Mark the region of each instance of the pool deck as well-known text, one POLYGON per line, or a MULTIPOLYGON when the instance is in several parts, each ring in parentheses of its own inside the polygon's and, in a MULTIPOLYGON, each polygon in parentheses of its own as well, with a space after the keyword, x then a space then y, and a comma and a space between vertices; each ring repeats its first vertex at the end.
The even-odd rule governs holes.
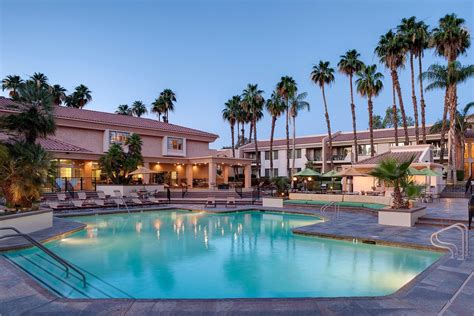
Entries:
MULTIPOLYGON (((394 294, 382 297, 342 298, 262 299, 187 300, 148 300, 116 299, 76 300, 57 297, 42 287, 8 261, 0 256, 0 315, 68 314, 95 315, 105 314, 134 315, 164 314, 168 315, 197 314, 201 315, 224 314, 228 315, 237 314, 273 315, 278 314, 305 315, 438 315, 441 311, 446 315, 474 315, 474 238, 470 237, 471 245, 470 249, 471 255, 464 261, 451 259, 446 255, 394 294)), ((419 225, 411 228, 384 226, 378 225, 376 216, 363 212, 351 212, 341 211, 337 219, 331 212, 327 213, 327 221, 297 228, 296 233, 367 242, 373 242, 380 244, 432 249, 429 240, 430 235, 441 227, 419 225)), ((206 209, 201 205, 184 205, 174 204, 149 209, 187 209, 195 211, 226 212, 251 210, 295 212, 316 215, 321 215, 317 209, 299 208, 270 209, 259 206, 238 206, 234 208, 219 207, 206 209)), ((460 199, 451 202, 447 200, 427 205, 427 216, 436 215, 454 219, 463 219, 462 214, 466 213, 466 200, 460 199), (446 211, 446 207, 454 208, 446 211)), ((66 218, 57 218, 54 228, 36 233, 36 237, 42 240, 48 240, 59 234, 80 229, 76 223, 66 218)), ((444 241, 459 241, 459 232, 449 232, 442 236, 444 241)), ((97 213, 106 213, 111 210, 101 210, 97 213)), ((12 240, 9 247, 15 246, 12 240)), ((70 212, 67 216, 75 214, 70 212)))

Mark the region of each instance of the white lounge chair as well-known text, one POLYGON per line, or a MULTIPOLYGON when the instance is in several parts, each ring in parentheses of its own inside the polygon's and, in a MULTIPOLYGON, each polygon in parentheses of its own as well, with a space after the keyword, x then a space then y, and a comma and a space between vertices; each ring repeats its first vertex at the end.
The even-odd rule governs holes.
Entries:
POLYGON ((216 207, 216 202, 215 197, 208 197, 206 202, 205 207, 216 207))
POLYGON ((236 207, 236 203, 235 198, 234 196, 229 196, 228 198, 227 196, 226 207, 231 207, 229 206, 236 207))

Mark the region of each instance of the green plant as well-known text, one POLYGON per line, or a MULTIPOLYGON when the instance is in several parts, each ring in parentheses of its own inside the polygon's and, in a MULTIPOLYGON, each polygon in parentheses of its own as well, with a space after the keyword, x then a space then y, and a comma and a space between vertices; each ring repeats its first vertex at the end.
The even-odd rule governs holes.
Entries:
POLYGON ((464 170, 456 170, 456 177, 457 181, 464 181, 465 174, 464 170))
POLYGON ((395 209, 404 209, 408 208, 408 200, 419 196, 421 192, 421 187, 412 180, 408 170, 414 160, 414 156, 405 161, 400 162, 392 158, 388 158, 381 161, 369 174, 370 175, 382 181, 384 181, 387 186, 393 187, 393 203, 392 207, 395 209), (407 200, 404 199, 404 195, 408 198, 407 200))
POLYGON ((289 178, 285 177, 275 177, 271 179, 272 184, 274 185, 277 191, 277 195, 281 196, 282 195, 286 195, 288 191, 290 188, 290 182, 289 178))

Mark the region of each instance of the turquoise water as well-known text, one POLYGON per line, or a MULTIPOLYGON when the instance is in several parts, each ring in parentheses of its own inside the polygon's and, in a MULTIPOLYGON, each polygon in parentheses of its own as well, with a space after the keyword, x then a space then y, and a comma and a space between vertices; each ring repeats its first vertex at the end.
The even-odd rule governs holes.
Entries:
POLYGON ((325 297, 386 295, 396 291, 439 258, 440 254, 426 251, 361 244, 322 238, 293 235, 290 228, 319 223, 317 218, 308 216, 255 212, 220 214, 196 213, 184 211, 162 211, 130 214, 78 217, 73 219, 87 224, 87 228, 64 239, 48 243, 48 247, 86 272, 88 284, 84 289, 73 274, 64 285, 58 275, 64 273, 43 255, 32 249, 6 254, 10 259, 34 275, 41 275, 40 282, 65 297, 122 297, 149 298, 253 298, 276 297, 325 297))

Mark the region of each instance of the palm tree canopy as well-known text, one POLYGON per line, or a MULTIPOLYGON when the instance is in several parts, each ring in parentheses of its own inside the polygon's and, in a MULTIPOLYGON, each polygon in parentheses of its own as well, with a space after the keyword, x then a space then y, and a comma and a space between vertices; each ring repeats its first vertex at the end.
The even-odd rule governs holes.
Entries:
POLYGON ((452 84, 459 84, 464 82, 468 79, 474 77, 474 65, 462 66, 460 62, 456 61, 455 62, 451 62, 446 66, 435 64, 431 65, 427 70, 421 74, 421 78, 425 81, 428 81, 429 83, 425 88, 426 91, 437 89, 444 89, 448 86, 452 84))
POLYGON ((166 112, 173 112, 174 110, 174 102, 176 102, 177 101, 175 92, 174 92, 170 89, 164 89, 160 94, 159 98, 160 97, 162 98, 165 105, 165 108, 166 112))
MULTIPOLYGON (((473 127, 470 120, 471 114, 472 109, 474 109, 474 102, 470 102, 464 106, 461 112, 456 110, 456 117, 455 132, 461 139, 464 138, 465 132, 473 127)), ((431 126, 430 131, 432 133, 441 133, 443 125, 443 120, 438 120, 431 126)), ((450 121, 449 119, 445 121, 445 133, 449 130, 450 121)))
POLYGON ((453 60, 458 56, 465 53, 470 46, 470 36, 469 32, 465 26, 465 20, 461 18, 458 18, 456 14, 448 14, 439 20, 439 26, 432 31, 431 46, 435 48, 438 55, 446 57, 449 60, 453 60))
POLYGON ((65 100, 67 91, 65 88, 58 84, 56 84, 49 87, 49 90, 52 96, 54 104, 59 105, 65 100))
POLYGON ((45 74, 37 72, 36 72, 31 76, 30 77, 30 81, 34 82, 38 88, 40 87, 44 87, 48 86, 48 78, 45 74))
POLYGON ((16 92, 24 82, 19 75, 7 75, 2 81, 2 91, 6 90, 10 90, 10 94, 9 92, 10 97, 15 97, 17 93, 16 92))
POLYGON ((330 67, 330 65, 329 61, 323 62, 325 61, 320 61, 318 65, 313 65, 312 71, 311 74, 311 80, 319 86, 319 87, 323 87, 325 85, 330 85, 335 80, 334 73, 334 69, 330 67))
POLYGON ((358 71, 360 71, 363 65, 363 62, 358 58, 360 58, 360 54, 354 49, 347 51, 345 54, 340 56, 340 60, 338 64, 337 65, 340 72, 348 76, 354 74, 358 71))
POLYGON ((308 93, 304 92, 297 95, 290 99, 290 114, 292 117, 296 117, 300 111, 306 110, 310 111, 310 106, 309 102, 305 101, 307 94, 308 93))
POLYGON ((377 47, 375 49, 375 53, 379 58, 380 62, 386 66, 387 68, 392 70, 403 67, 405 63, 405 53, 408 48, 408 43, 406 39, 401 34, 397 34, 390 30, 386 34, 381 36, 378 43, 377 47))
POLYGON ((234 125, 238 118, 239 111, 240 105, 240 96, 236 95, 237 96, 234 96, 225 103, 225 107, 222 111, 222 118, 227 121, 232 125, 234 125))
POLYGON ((415 16, 408 18, 403 18, 400 25, 398 25, 397 29, 399 34, 404 37, 408 45, 408 49, 416 56, 422 56, 424 50, 428 47, 430 36, 429 32, 428 27, 423 21, 417 21, 415 16))
POLYGON ((273 117, 277 118, 281 116, 285 111, 286 110, 286 106, 282 98, 278 93, 278 90, 275 90, 272 94, 270 98, 266 101, 265 107, 268 113, 273 117))
POLYGON ((72 103, 72 107, 83 108, 88 102, 92 101, 91 90, 90 92, 89 88, 82 84, 80 84, 80 85, 76 87, 71 97, 72 103))
POLYGON ((288 76, 283 76, 277 84, 276 91, 277 89, 278 93, 282 98, 287 99, 293 95, 297 92, 297 85, 295 81, 292 77, 288 76))
POLYGON ((126 104, 120 104, 122 105, 118 105, 117 110, 115 112, 116 114, 123 115, 127 115, 131 116, 132 114, 132 108, 131 108, 126 104))
POLYGON ((136 117, 140 117, 148 112, 147 109, 146 105, 141 101, 138 100, 133 103, 131 109, 132 114, 136 116, 136 117))
POLYGON ((363 96, 369 96, 371 97, 376 96, 382 91, 383 87, 383 83, 382 81, 384 77, 382 73, 377 72, 377 66, 375 64, 371 65, 363 66, 362 68, 357 74, 358 80, 357 78, 356 83, 357 91, 363 96))
POLYGON ((243 90, 242 99, 242 103, 241 101, 242 106, 245 110, 247 112, 252 116, 254 115, 257 116, 259 110, 262 111, 264 102, 263 93, 264 91, 259 89, 257 84, 248 84, 246 88, 243 90))

